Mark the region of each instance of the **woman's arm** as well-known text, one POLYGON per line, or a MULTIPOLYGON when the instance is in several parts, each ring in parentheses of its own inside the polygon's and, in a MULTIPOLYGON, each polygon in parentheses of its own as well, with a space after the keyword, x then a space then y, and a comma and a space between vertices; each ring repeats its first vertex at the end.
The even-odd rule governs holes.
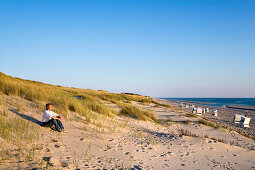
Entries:
POLYGON ((50 117, 53 119, 60 120, 62 119, 55 116, 50 117))

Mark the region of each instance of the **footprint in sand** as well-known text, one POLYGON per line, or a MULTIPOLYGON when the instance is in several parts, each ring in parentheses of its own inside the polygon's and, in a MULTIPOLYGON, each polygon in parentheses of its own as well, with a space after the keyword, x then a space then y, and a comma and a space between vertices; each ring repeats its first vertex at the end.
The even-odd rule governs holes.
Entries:
POLYGON ((55 145, 55 148, 60 148, 60 146, 59 145, 55 145))

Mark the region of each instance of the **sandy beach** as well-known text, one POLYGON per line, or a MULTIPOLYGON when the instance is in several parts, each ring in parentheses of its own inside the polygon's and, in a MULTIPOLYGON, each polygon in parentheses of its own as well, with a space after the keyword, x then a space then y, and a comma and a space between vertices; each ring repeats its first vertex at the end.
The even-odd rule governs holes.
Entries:
POLYGON ((255 14, 255 0, 0 0, 0 170, 192 170, 255 170, 255 14))
MULTIPOLYGON (((54 132, 47 128, 37 125, 40 140, 33 142, 34 153, 33 161, 23 162, 14 157, 11 161, 1 161, 1 169, 39 169, 43 168, 62 169, 161 169, 255 169, 255 144, 254 140, 241 135, 235 131, 221 128, 217 129, 197 123, 198 117, 186 117, 187 112, 180 109, 174 110, 161 106, 156 108, 154 104, 149 104, 145 105, 138 102, 132 102, 132 105, 154 110, 157 117, 166 123, 159 124, 149 121, 140 121, 135 119, 122 116, 113 118, 100 117, 92 124, 87 122, 84 118, 77 114, 71 112, 64 121, 67 133, 54 132), (171 122, 167 121, 171 119, 171 122)), ((8 108, 10 116, 17 117, 21 115, 31 117, 37 120, 41 119, 42 113, 35 103, 16 97, 4 96, 4 99, 9 102, 8 108), (18 102, 22 102, 27 106, 27 111, 19 114, 15 114, 16 110, 12 105, 18 102)), ((9 153, 13 155, 18 154, 18 149, 14 146, 9 146, 11 149, 9 153)), ((106 102, 107 105, 118 110, 119 106, 106 102)), ((1 138, 2 147, 9 144, 1 138)))
MULTIPOLYGON (((196 105, 196 107, 210 108, 210 112, 202 115, 201 117, 212 121, 220 124, 227 127, 232 129, 242 134, 252 138, 255 139, 255 111, 254 107, 242 106, 233 106, 221 107, 209 106, 202 103, 198 104, 200 105, 196 105), (237 124, 233 123, 233 119, 235 114, 244 115, 246 114, 246 110, 248 114, 247 117, 251 118, 249 125, 250 126, 249 128, 240 126, 237 124), (216 117, 211 114, 213 109, 216 109, 218 112, 218 116, 216 117)), ((177 107, 179 107, 180 103, 182 103, 190 105, 190 106, 195 103, 189 102, 169 101, 161 99, 156 99, 157 101, 161 101, 162 103, 174 105, 177 107)), ((185 110, 191 113, 189 109, 183 109, 185 110)))

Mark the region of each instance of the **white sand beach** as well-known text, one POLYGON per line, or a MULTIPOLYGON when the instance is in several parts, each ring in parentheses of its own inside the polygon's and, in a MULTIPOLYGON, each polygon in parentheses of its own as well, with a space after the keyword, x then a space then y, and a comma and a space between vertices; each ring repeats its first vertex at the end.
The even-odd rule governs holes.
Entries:
MULTIPOLYGON (((148 121, 141 121, 123 116, 114 118, 106 118, 103 116, 92 124, 87 122, 80 116, 74 113, 70 113, 68 117, 64 121, 67 133, 54 132, 47 128, 38 126, 40 139, 33 144, 34 150, 34 160, 30 162, 19 162, 19 160, 5 161, 1 162, 1 168, 6 169, 39 169, 45 167, 56 169, 120 169, 124 168, 133 169, 255 169, 255 144, 254 140, 245 137, 235 132, 220 128, 218 129, 200 124, 196 122, 199 118, 194 118, 186 117, 184 111, 180 110, 173 111, 168 108, 160 107, 155 108, 153 104, 143 105, 133 101, 132 105, 153 109, 158 118, 163 119, 167 119, 171 118, 172 122, 163 125, 148 121)), ((14 112, 13 103, 22 101, 27 107, 29 111, 21 113, 38 120, 42 118, 42 113, 33 102, 30 102, 20 98, 5 96, 5 100, 12 101, 8 107, 10 111, 10 116, 19 117, 14 112)), ((14 146, 10 146, 12 154, 18 153, 14 146)), ((3 146, 9 144, 0 138, 3 146)), ((119 108, 113 104, 107 104, 118 110, 119 108)))

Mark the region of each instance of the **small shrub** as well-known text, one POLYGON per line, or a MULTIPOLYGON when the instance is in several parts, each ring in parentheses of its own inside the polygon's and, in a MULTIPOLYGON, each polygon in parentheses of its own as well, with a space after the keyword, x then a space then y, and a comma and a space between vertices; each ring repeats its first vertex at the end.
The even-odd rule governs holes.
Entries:
POLYGON ((203 119, 200 119, 198 122, 198 123, 203 124, 207 126, 208 126, 212 127, 216 129, 220 128, 220 126, 211 122, 207 121, 203 119))
POLYGON ((157 122, 157 119, 153 112, 149 110, 144 110, 138 107, 137 107, 130 105, 123 105, 122 103, 121 108, 122 108, 120 112, 120 114, 128 116, 135 118, 139 119, 137 120, 142 120, 146 121, 144 120, 150 119, 154 121, 155 122, 157 122))
POLYGON ((182 129, 180 129, 180 134, 182 135, 194 137, 199 137, 199 136, 193 133, 188 130, 182 129))
POLYGON ((198 117, 196 115, 189 113, 184 116, 188 117, 198 117))
POLYGON ((185 124, 189 124, 190 122, 190 120, 184 120, 183 123, 185 124))
POLYGON ((166 120, 168 121, 166 122, 172 122, 174 121, 170 118, 166 120))
POLYGON ((155 104, 157 104, 159 106, 165 107, 170 109, 174 109, 173 108, 171 105, 158 103, 159 102, 155 102, 155 104))

